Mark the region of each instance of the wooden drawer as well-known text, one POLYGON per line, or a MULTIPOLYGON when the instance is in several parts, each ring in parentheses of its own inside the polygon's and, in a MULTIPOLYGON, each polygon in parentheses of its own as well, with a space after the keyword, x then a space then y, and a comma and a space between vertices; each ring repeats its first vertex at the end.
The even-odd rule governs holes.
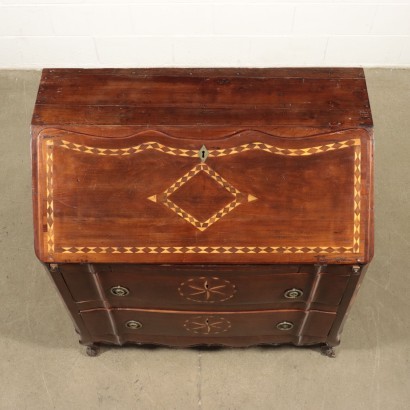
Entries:
POLYGON ((336 311, 350 276, 346 268, 340 273, 323 272, 316 277, 312 270, 312 266, 305 266, 238 267, 227 266, 211 267, 175 266, 176 267, 160 266, 155 267, 123 265, 103 265, 95 267, 95 274, 80 272, 68 264, 60 269, 75 301, 79 303, 80 310, 104 306, 95 301, 106 299, 112 307, 128 307, 188 310, 213 310, 230 309, 234 310, 271 309, 305 309, 307 302, 311 299, 310 308, 331 311, 336 311))
POLYGON ((262 340, 268 336, 281 342, 292 341, 300 335, 316 338, 326 338, 334 321, 336 314, 332 312, 289 310, 254 311, 244 312, 217 312, 209 313, 201 311, 192 312, 174 311, 161 311, 134 309, 98 309, 79 313, 86 325, 94 340, 109 341, 118 338, 116 342, 121 344, 131 341, 147 341, 146 336, 153 337, 154 342, 156 337, 186 337, 203 341, 208 338, 251 337, 258 337, 262 340))

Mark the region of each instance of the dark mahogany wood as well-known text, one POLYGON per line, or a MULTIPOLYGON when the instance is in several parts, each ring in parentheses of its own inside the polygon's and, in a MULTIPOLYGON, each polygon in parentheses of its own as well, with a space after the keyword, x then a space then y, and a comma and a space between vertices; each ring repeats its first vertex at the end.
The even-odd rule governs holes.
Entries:
POLYGON ((94 124, 103 125, 162 125, 194 126, 199 123, 206 125, 225 125, 232 122, 236 126, 269 126, 273 125, 347 128, 352 127, 372 127, 372 122, 363 69, 291 69, 156 69, 134 70, 90 70, 56 69, 44 70, 33 118, 33 125, 94 124))
POLYGON ((350 268, 344 265, 339 267, 340 273, 333 273, 333 266, 316 276, 312 265, 294 266, 290 265, 246 266, 176 266, 170 267, 166 266, 128 265, 93 265, 94 274, 73 264, 64 264, 59 267, 63 277, 79 310, 85 310, 98 307, 104 307, 104 302, 115 308, 138 306, 142 308, 151 308, 166 309, 171 306, 181 310, 203 310, 207 311, 230 310, 305 309, 313 286, 315 286, 315 294, 310 308, 336 312, 350 278, 350 268), (116 295, 114 289, 119 286, 126 289, 127 295, 116 295), (289 293, 293 288, 300 292, 300 297, 289 293))
POLYGON ((288 343, 299 345, 325 343, 325 354, 332 355, 348 312, 373 253, 373 125, 363 69, 355 68, 318 68, 226 69, 44 69, 32 119, 33 201, 36 256, 45 264, 65 301, 88 355, 96 355, 98 343, 152 343, 179 346, 214 344, 234 346, 288 343), (277 323, 292 323, 291 329, 278 330, 277 323), (125 324, 134 320, 133 329, 125 324))
POLYGON ((268 336, 279 337, 290 342, 301 335, 325 339, 337 314, 330 312, 323 312, 312 310, 308 312, 297 310, 230 312, 223 312, 213 313, 198 311, 185 312, 177 311, 126 309, 98 309, 81 312, 81 316, 87 326, 95 337, 96 342, 118 336, 119 345, 130 340, 138 341, 139 335, 152 337, 152 344, 158 339, 157 334, 166 337, 183 336, 189 344, 197 344, 200 338, 207 345, 207 338, 221 337, 245 337, 268 336), (131 321, 139 323, 141 327, 134 329, 129 329, 126 324, 131 321), (277 327, 284 322, 288 323, 293 327, 288 330, 281 330, 277 327))

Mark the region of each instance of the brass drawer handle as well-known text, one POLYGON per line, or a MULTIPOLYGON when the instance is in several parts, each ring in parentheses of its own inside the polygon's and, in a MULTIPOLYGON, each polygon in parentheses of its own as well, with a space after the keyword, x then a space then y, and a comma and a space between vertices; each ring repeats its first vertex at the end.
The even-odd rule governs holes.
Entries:
POLYGON ((293 288, 294 289, 290 289, 286 291, 285 290, 284 297, 290 299, 295 299, 300 297, 303 296, 303 292, 301 289, 293 288))
POLYGON ((291 330, 294 326, 293 322, 283 321, 279 323, 276 326, 277 329, 282 331, 286 331, 291 330))
POLYGON ((138 321, 132 320, 128 321, 127 321, 125 325, 127 328, 135 330, 138 329, 142 328, 142 323, 138 321))
POLYGON ((120 286, 115 286, 110 289, 111 294, 115 296, 126 296, 129 294, 129 290, 127 288, 120 286))

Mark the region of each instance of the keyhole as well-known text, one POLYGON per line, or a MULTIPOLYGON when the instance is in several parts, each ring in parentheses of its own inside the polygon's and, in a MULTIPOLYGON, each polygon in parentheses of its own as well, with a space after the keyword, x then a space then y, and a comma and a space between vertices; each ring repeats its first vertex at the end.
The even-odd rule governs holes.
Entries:
POLYGON ((198 155, 201 161, 201 162, 205 162, 208 156, 208 151, 204 144, 198 152, 198 155))

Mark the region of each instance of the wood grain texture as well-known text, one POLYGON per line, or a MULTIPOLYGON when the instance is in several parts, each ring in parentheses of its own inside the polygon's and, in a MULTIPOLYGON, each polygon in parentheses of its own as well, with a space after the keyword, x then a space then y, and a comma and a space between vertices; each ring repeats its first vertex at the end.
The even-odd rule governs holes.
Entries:
POLYGON ((55 129, 45 129, 39 135, 34 148, 40 152, 37 166, 34 170, 35 178, 46 183, 35 186, 35 197, 44 198, 35 204, 41 225, 37 227, 38 256, 45 262, 110 262, 114 254, 117 262, 159 262, 168 263, 236 262, 285 263, 294 259, 300 263, 367 263, 371 252, 367 227, 372 209, 367 188, 371 183, 368 176, 371 165, 371 143, 365 130, 348 130, 322 134, 304 139, 285 139, 254 130, 236 132, 225 138, 206 143, 209 155, 204 164, 197 155, 203 143, 194 139, 175 138, 157 131, 143 131, 129 137, 112 140, 55 129), (232 199, 224 206, 213 201, 212 192, 198 176, 220 185, 232 199), (198 219, 182 206, 190 201, 196 215, 207 215, 205 219, 198 219), (179 203, 172 201, 173 194, 186 195, 179 203), (183 189, 188 182, 192 185, 189 191, 183 189))
POLYGON ((335 313, 314 311, 306 312, 296 310, 233 312, 223 312, 213 313, 197 311, 186 312, 174 311, 161 311, 137 309, 96 309, 80 313, 88 328, 97 340, 103 339, 105 335, 120 335, 120 343, 126 340, 138 339, 138 335, 155 335, 160 332, 164 337, 175 336, 187 336, 193 338, 193 345, 200 337, 206 344, 206 337, 219 335, 232 338, 236 337, 264 335, 270 336, 273 341, 276 336, 297 336, 301 334, 325 339, 335 318, 335 313), (285 321, 294 325, 289 331, 279 330, 276 325, 285 321), (131 320, 138 321, 143 326, 135 330, 127 328, 126 323, 131 320))
MULTIPOLYGON (((103 292, 103 300, 95 284, 94 276, 86 269, 82 270, 76 264, 62 264, 59 269, 80 311, 104 306, 104 300, 112 307, 117 308, 135 306, 150 308, 166 309, 171 306, 181 310, 222 310, 291 309, 306 309, 308 300, 316 281, 315 268, 310 265, 278 265, 218 266, 208 265, 204 267, 185 265, 162 266, 136 265, 108 265, 102 264, 94 265, 94 269, 103 292), (125 296, 115 296, 110 289, 121 286, 127 289, 129 293, 125 296), (286 298, 285 292, 292 289, 300 290, 302 294, 295 298, 286 298)), ((328 311, 336 311, 344 292, 350 277, 350 267, 341 265, 339 270, 332 266, 325 269, 319 275, 314 296, 311 301, 311 308, 328 311)))
POLYGON ((33 200, 36 256, 44 263, 69 309, 81 342, 89 347, 98 344, 150 343, 177 346, 209 345, 242 346, 288 343, 303 345, 322 343, 336 347, 348 312, 374 252, 373 177, 373 126, 363 69, 354 68, 229 69, 47 69, 43 72, 32 120, 33 200))
POLYGON ((34 125, 133 125, 166 125, 193 126, 197 124, 211 124, 243 126, 266 126, 277 125, 344 128, 351 127, 372 127, 372 122, 363 69, 336 69, 199 69, 97 70, 56 69, 44 70, 33 116, 34 125))

